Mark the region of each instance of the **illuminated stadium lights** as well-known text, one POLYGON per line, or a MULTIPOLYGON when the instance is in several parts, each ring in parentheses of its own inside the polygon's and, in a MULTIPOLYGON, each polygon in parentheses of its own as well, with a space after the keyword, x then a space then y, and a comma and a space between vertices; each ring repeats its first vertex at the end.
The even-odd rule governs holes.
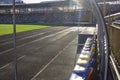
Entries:
POLYGON ((82 0, 72 0, 76 2, 76 4, 80 6, 81 5, 80 2, 82 0))
POLYGON ((60 1, 66 1, 64 0, 23 0, 23 2, 28 4, 29 3, 42 3, 40 2, 44 3, 42 2, 47 2, 60 1))
MULTIPOLYGON (((120 4, 120 1, 108 1, 110 2, 105 2, 105 4, 120 4)), ((104 4, 104 2, 98 2, 98 4, 104 4)))
MULTIPOLYGON (((15 13, 19 13, 19 10, 17 9, 15 9, 15 13)), ((10 13, 13 14, 13 9, 12 10, 11 8, 10 13)))

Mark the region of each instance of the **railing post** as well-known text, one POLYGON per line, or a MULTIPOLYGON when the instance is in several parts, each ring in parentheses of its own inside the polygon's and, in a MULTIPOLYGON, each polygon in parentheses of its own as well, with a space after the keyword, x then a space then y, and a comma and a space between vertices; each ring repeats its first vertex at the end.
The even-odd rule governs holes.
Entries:
POLYGON ((15 12, 15 0, 13 0, 13 40, 14 52, 14 80, 17 80, 17 61, 16 56, 17 58, 16 51, 16 25, 15 12))

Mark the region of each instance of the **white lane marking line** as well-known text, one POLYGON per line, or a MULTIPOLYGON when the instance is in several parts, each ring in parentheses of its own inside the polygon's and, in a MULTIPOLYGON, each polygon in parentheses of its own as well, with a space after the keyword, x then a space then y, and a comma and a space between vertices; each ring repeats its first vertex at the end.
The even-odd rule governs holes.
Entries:
MULTIPOLYGON (((67 29, 66 29, 53 34, 43 37, 39 39, 34 40, 30 42, 17 46, 17 48, 19 48, 28 44, 30 44, 44 39, 52 37, 56 35, 64 32, 69 30, 71 28, 67 29)), ((0 52, 0 54, 3 54, 10 51, 14 49, 15 48, 13 48, 0 52)))
MULTIPOLYGON (((32 33, 24 35, 23 37, 23 35, 17 36, 17 38, 21 38, 29 36, 35 35, 40 32, 32 32, 32 33)), ((9 37, 11 38, 5 40, 1 40, 0 42, 9 41, 13 39, 14 38, 9 37)), ((47 27, 47 29, 48 29, 48 28, 47 27)), ((43 30, 43 32, 44 32, 44 31, 43 30)))
POLYGON ((13 48, 0 52, 0 54, 2 54, 10 51, 14 49, 13 48))
MULTIPOLYGON (((15 48, 10 48, 10 49, 0 52, 0 55, 8 52, 13 50, 15 48)), ((18 48, 22 47, 26 44, 22 44, 22 45, 16 47, 18 48)))
POLYGON ((10 63, 7 64, 0 68, 0 70, 10 65, 10 63))
POLYGON ((32 43, 36 42, 40 40, 42 40, 46 38, 52 37, 58 34, 68 31, 70 28, 68 29, 66 29, 53 34, 43 37, 39 39, 37 39, 33 41, 29 42, 29 44, 32 43))
POLYGON ((35 80, 36 77, 41 73, 54 61, 65 49, 69 47, 69 45, 75 40, 72 41, 62 50, 53 58, 52 59, 52 60, 47 63, 36 75, 31 78, 31 80, 35 80))
POLYGON ((59 35, 52 39, 51 40, 51 41, 55 41, 65 36, 71 32, 76 31, 77 31, 77 27, 72 27, 70 30, 59 35))
MULTIPOLYGON (((22 38, 23 37, 34 35, 40 32, 36 32, 35 31, 29 34, 27 34, 23 36, 23 35, 17 36, 17 38, 22 38)), ((9 39, 1 40, 0 42, 2 43, 2 42, 4 42, 4 41, 9 41, 12 40, 13 38, 10 37, 9 39)), ((52 29, 53 27, 48 27, 47 29, 51 28, 52 29)), ((58 28, 58 27, 54 27, 54 28, 58 28)), ((45 32, 45 31, 42 31, 42 32, 45 32)), ((41 31, 40 31, 41 32, 41 31)))
MULTIPOLYGON (((13 63, 13 61, 9 63, 0 68, 0 70, 8 66, 13 63)), ((16 60, 19 60, 25 57, 27 55, 24 55, 20 57, 16 60)))
MULTIPOLYGON (((16 37, 21 39, 16 40, 19 41, 33 37, 42 35, 49 32, 53 32, 51 31, 45 31, 47 32, 43 32, 38 34, 35 34, 39 32, 34 32, 34 34, 27 36, 23 36, 23 38, 20 38, 21 36, 20 37, 16 37)), ((2 43, 0 45, 4 45, 12 43, 14 41, 10 41, 2 43)), ((12 39, 12 38, 11 37, 11 39, 12 39)))
MULTIPOLYGON (((33 35, 39 32, 33 32, 32 34, 28 34, 23 36, 24 35, 18 36, 16 37, 18 38, 24 37, 28 36, 33 35)), ((10 38, 3 40, 0 41, 0 42, 9 41, 13 39, 13 38, 10 37, 10 38)))
POLYGON ((25 57, 27 55, 24 55, 20 57, 16 60, 19 60, 25 57))
POLYGON ((70 33, 70 31, 68 32, 63 33, 60 35, 56 36, 56 37, 51 39, 50 41, 52 41, 52 42, 57 40, 65 36, 70 33))
MULTIPOLYGON (((33 35, 26 37, 21 38, 16 41, 19 41, 31 38, 32 37, 34 37, 42 35, 48 32, 50 31, 48 31, 46 32, 44 32, 39 34, 33 35)), ((0 45, 4 45, 12 43, 14 41, 9 41, 1 44, 0 45)))

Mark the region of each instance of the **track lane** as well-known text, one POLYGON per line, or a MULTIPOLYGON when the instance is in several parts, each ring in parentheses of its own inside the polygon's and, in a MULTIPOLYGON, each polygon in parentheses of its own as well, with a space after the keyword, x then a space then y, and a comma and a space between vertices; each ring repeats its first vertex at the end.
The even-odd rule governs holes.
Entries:
MULTIPOLYGON (((22 51, 23 51, 20 55, 18 54, 17 57, 20 57, 21 54, 26 54, 27 51, 30 53, 35 51, 41 48, 45 45, 45 46, 61 38, 65 36, 72 31, 72 28, 70 28, 68 29, 66 31, 66 29, 62 31, 55 33, 54 32, 54 36, 51 34, 47 35, 50 36, 48 35, 52 36, 48 38, 43 38, 45 37, 39 38, 41 39, 36 41, 38 42, 34 41, 36 42, 32 41, 31 40, 30 44, 25 44, 27 45, 24 44, 21 46, 22 45, 18 46, 17 47, 17 53, 20 53, 22 51), (45 44, 44 42, 45 40, 45 44), (34 46, 34 50, 33 48, 34 46), (70 31, 67 31, 68 30, 70 31), (41 45, 38 45, 39 44, 41 45), (39 46, 36 46, 37 45, 39 46)), ((14 57, 13 52, 13 48, 11 49, 5 50, 9 52, 6 54, 5 53, 0 55, 0 61, 2 61, 4 62, 1 62, 0 68, 1 67, 6 65, 4 64, 6 64, 11 61, 13 61, 13 55, 14 57)))
MULTIPOLYGON (((75 31, 71 29, 71 31, 70 32, 66 31, 64 32, 45 39, 39 41, 39 40, 34 43, 28 44, 24 46, 17 49, 18 56, 17 59, 18 65, 17 63, 18 69, 18 80, 29 80, 33 78, 40 70, 44 69, 41 75, 39 75, 36 77, 34 78, 37 80, 43 80, 41 79, 50 80, 67 80, 69 78, 70 72, 72 68, 73 62, 70 61, 73 61, 75 53, 75 46, 77 45, 72 45, 73 43, 71 45, 72 47, 68 46, 71 47, 68 49, 62 50, 72 41, 76 38, 77 34, 77 33, 76 29, 75 31), (61 51, 63 50, 63 52, 63 53, 59 55, 55 60, 54 58, 55 56, 59 54, 60 50, 61 51), (45 69, 43 68, 53 59, 54 59, 45 69), (64 63, 64 59, 67 63, 65 65, 64 63), (62 76, 54 75, 55 73, 60 75, 62 76), (51 72, 51 70, 52 69, 56 72, 51 72), (59 70, 55 69, 58 68, 59 68, 59 70), (60 77, 63 76, 64 76, 64 78, 60 77), (64 69, 65 67, 65 70, 63 70, 64 69), (64 74, 66 74, 67 72, 67 75, 64 74), (65 73, 63 72, 65 71, 65 73), (50 72, 50 76, 49 74, 50 72), (69 55, 70 54, 72 55, 69 55), (65 75, 62 75, 63 74, 65 75)), ((13 63, 8 59, 12 59, 13 58, 12 54, 14 53, 11 51, 10 50, 9 54, 1 54, 5 56, 0 58, 0 59, 2 58, 8 60, 2 63, 0 61, 0 64, 3 64, 5 66, 4 68, 0 70, 0 80, 14 80, 13 77, 14 77, 13 70, 13 63), (6 62, 6 64, 4 63, 6 62)), ((79 28, 81 29, 80 31, 81 33, 85 33, 87 31, 83 31, 85 30, 89 31, 89 28, 88 30, 85 28, 79 28)))
MULTIPOLYGON (((37 72, 37 70, 35 70, 35 73, 33 71, 34 71, 34 67, 38 65, 38 67, 39 69, 43 67, 43 65, 53 58, 54 55, 59 54, 57 53, 65 47, 61 47, 66 45, 70 42, 69 41, 73 40, 75 36, 75 32, 73 32, 69 33, 67 36, 67 34, 62 37, 60 37, 62 38, 55 41, 52 41, 52 43, 48 42, 51 40, 48 40, 47 44, 42 48, 38 49, 38 51, 36 51, 33 53, 26 54, 26 56, 20 60, 19 59, 18 63, 20 62, 21 65, 17 64, 20 66, 22 65, 22 67, 17 67, 21 69, 19 70, 18 68, 19 74, 19 80, 31 80, 29 79, 33 76, 30 77, 30 76, 31 75, 35 74, 37 72), (30 74, 29 76, 27 75, 25 75, 27 73, 24 71, 28 70, 30 71, 29 75, 30 74), (47 56, 46 58, 42 56, 47 56), (66 42, 67 43, 62 43, 62 42, 66 42), (33 63, 33 62, 37 62, 38 63, 33 63), (29 62, 25 62, 29 60, 29 62), (26 65, 25 67, 25 64, 23 63, 26 63, 26 65), (31 72, 31 68, 32 70, 32 74, 31 72), (30 60, 31 58, 32 60, 32 61, 30 60), (24 78, 24 79, 21 78, 25 77, 24 78), (30 67, 29 69, 27 68, 30 67), (22 75, 23 74, 24 72, 24 75, 22 75), (22 64, 21 62, 22 60, 22 64), (22 74, 21 73, 22 70, 22 74), (39 63, 41 64, 38 64, 39 63)), ((10 68, 9 68, 10 66, 10 65, 5 68, 0 71, 6 70, 9 71, 14 71, 10 68)), ((8 75, 8 78, 11 76, 13 76, 13 73, 9 74, 8 74, 4 72, 3 71, 4 76, 5 74, 8 75)), ((13 65, 14 64, 11 64, 11 68, 13 65)), ((46 41, 43 43, 46 43, 47 39, 46 41)), ((40 45, 41 46, 44 44, 40 45)), ((7 79, 3 79, 6 80, 7 80, 7 79)), ((57 34, 56 36, 58 36, 57 34)), ((36 44, 38 44, 37 42, 36 44)))
MULTIPOLYGON (((21 38, 16 40, 17 42, 16 46, 20 47, 24 46, 24 44, 25 40, 27 43, 25 43, 25 44, 29 43, 33 40, 34 41, 38 39, 39 38, 46 36, 48 36, 48 34, 53 34, 57 32, 59 32, 65 29, 69 29, 66 27, 67 28, 64 27, 60 28, 56 28, 50 31, 45 31, 46 33, 44 34, 38 33, 42 35, 39 35, 35 34, 38 36, 33 36, 32 34, 32 37, 28 36, 21 38), (27 37, 27 38, 26 39, 26 37, 27 37), (22 44, 23 44, 23 45, 22 46, 22 44)), ((12 42, 12 44, 11 42, 10 44, 7 40, 7 42, 4 42, 9 44, 1 45, 4 44, 4 43, 1 44, 0 45, 0 54, 6 53, 7 52, 13 50, 13 46, 13 41, 9 41, 12 42)), ((40 31, 41 31, 41 30, 40 29, 40 31)))
MULTIPOLYGON (((32 30, 24 32, 17 33, 16 39, 17 38, 18 39, 29 36, 41 33, 42 32, 49 31, 54 30, 52 31, 58 30, 62 30, 68 27, 61 27, 63 28, 57 27, 49 27, 47 28, 42 29, 32 30)), ((13 38, 13 35, 11 34, 9 35, 0 36, 0 44, 6 42, 10 41, 11 40, 12 42, 13 38)))

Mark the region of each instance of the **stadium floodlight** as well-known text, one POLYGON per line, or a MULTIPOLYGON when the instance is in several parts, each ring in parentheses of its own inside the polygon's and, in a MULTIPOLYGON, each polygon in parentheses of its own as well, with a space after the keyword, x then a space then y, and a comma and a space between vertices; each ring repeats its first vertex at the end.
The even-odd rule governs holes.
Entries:
POLYGON ((13 34, 14 46, 14 80, 17 80, 17 61, 16 56, 17 58, 16 51, 16 26, 15 13, 15 0, 13 0, 13 34))

